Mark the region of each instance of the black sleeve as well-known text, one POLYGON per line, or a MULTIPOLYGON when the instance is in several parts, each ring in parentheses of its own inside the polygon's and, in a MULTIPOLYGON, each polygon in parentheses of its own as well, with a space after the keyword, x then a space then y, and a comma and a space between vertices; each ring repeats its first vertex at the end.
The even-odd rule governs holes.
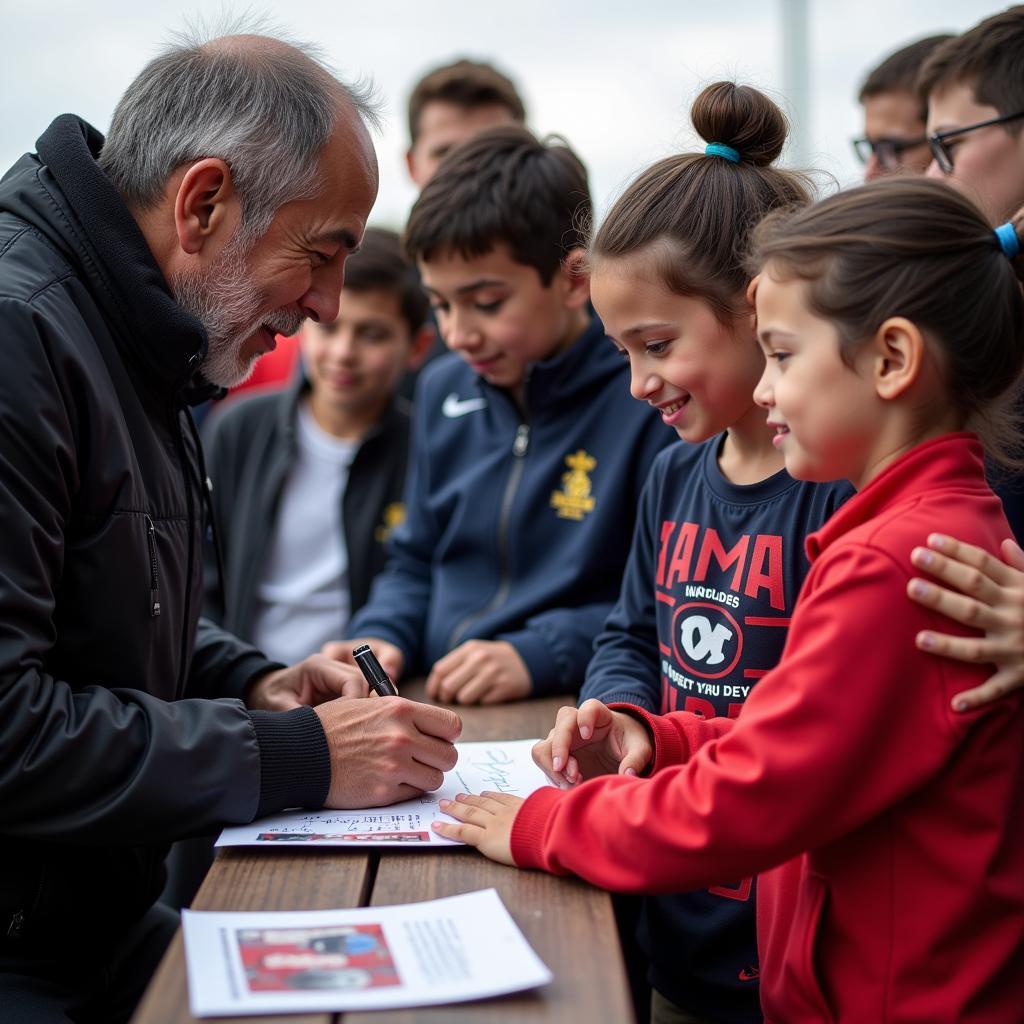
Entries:
MULTIPOLYGON (((5 343, 18 371, 0 374, 0 582, 0 833, 11 836, 101 844, 155 842, 251 820, 258 810, 277 810, 299 792, 309 801, 308 785, 289 782, 286 766, 289 726, 296 725, 304 748, 315 746, 320 722, 308 708, 277 715, 249 713, 240 699, 163 701, 146 692, 148 682, 141 674, 137 686, 110 687, 99 678, 91 685, 76 687, 43 669, 57 639, 54 621, 73 496, 80 486, 75 449, 81 424, 74 424, 58 380, 58 360, 50 356, 62 331, 24 303, 0 298, 0 315, 5 343), (262 778, 278 787, 271 802, 261 793, 262 778)), ((239 648, 228 676, 238 680, 257 667, 253 655, 239 648)), ((319 791, 325 792, 323 742, 317 753, 319 791)), ((201 644, 200 661, 210 653, 201 644)))

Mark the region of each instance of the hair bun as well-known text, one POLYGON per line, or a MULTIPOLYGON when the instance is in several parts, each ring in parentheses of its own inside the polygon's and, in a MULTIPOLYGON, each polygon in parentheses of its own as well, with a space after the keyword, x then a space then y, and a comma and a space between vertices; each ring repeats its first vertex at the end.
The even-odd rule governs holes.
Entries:
POLYGON ((705 141, 725 144, 739 151, 741 160, 759 166, 768 166, 780 155, 788 133, 788 121, 779 106, 757 89, 724 81, 709 85, 698 95, 691 108, 691 118, 694 128, 705 141))

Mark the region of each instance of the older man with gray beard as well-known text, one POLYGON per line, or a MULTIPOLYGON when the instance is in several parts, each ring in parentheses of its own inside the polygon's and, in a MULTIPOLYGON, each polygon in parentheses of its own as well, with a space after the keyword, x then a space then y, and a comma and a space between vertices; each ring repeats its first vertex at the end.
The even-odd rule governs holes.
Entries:
POLYGON ((115 112, 107 141, 79 118, 62 115, 0 182, 0 331, 5 368, 0 378, 0 789, 0 1001, 4 1021, 125 1021, 176 923, 155 901, 169 842, 294 806, 357 807, 395 801, 438 786, 454 763, 459 721, 452 712, 392 698, 371 700, 356 670, 317 656, 287 669, 201 618, 201 533, 206 478, 186 403, 242 379, 280 331, 293 331, 304 318, 336 319, 345 258, 359 243, 377 188, 376 161, 365 125, 373 108, 301 47, 256 34, 181 41, 150 63, 129 88, 115 112))

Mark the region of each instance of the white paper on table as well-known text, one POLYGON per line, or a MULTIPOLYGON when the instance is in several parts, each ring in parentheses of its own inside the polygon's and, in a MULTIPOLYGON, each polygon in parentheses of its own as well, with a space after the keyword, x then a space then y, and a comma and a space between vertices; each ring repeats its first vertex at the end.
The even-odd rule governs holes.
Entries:
POLYGON ((491 997, 547 984, 553 976, 527 942, 493 888, 447 898, 399 906, 296 912, 182 912, 191 1012, 195 1016, 347 1011, 430 1005, 491 997))
POLYGON ((472 793, 490 790, 524 797, 550 783, 532 759, 531 750, 537 740, 523 740, 456 743, 459 759, 456 767, 446 774, 442 788, 411 800, 385 807, 346 811, 315 811, 299 810, 260 819, 248 825, 224 828, 215 846, 337 846, 350 847, 363 845, 425 848, 463 844, 441 837, 432 830, 432 822, 455 820, 441 812, 438 803, 441 798, 453 799, 459 792, 472 793))

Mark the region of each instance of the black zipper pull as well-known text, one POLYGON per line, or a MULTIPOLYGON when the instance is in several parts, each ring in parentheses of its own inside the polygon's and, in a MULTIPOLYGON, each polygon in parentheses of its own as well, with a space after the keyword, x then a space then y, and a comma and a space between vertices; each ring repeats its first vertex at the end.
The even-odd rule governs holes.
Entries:
POLYGON ((7 932, 7 938, 16 939, 20 938, 24 925, 25 916, 23 909, 19 909, 12 914, 7 932))
POLYGON ((150 562, 150 593, 151 607, 150 612, 152 619, 161 615, 161 606, 159 596, 159 582, 155 535, 155 526, 151 517, 146 513, 148 546, 150 562))
POLYGON ((529 435, 530 427, 525 423, 521 423, 517 429, 512 451, 516 457, 522 457, 527 453, 529 442, 529 435))

